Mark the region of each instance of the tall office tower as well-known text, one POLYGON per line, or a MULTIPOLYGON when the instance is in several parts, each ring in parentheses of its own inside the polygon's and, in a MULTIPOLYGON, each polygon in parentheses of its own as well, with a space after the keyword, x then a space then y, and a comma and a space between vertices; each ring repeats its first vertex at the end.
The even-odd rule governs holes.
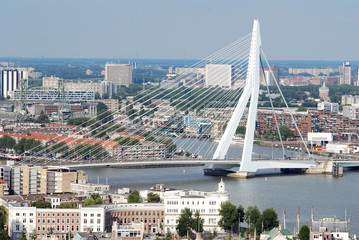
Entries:
POLYGON ((265 85, 264 84, 264 77, 265 77, 268 86, 272 86, 275 85, 275 81, 277 81, 279 85, 279 69, 278 65, 272 65, 270 66, 273 73, 273 75, 270 73, 270 69, 269 68, 265 68, 264 71, 264 76, 262 71, 261 70, 261 74, 260 78, 261 84, 265 85), (272 76, 274 75, 274 77, 272 76), (275 79, 273 78, 275 77, 275 79))
POLYGON ((26 71, 20 71, 16 69, 6 69, 1 71, 1 87, 0 96, 2 96, 6 98, 9 94, 9 92, 13 91, 17 89, 18 89, 20 79, 28 79, 28 72, 26 71))
POLYGON ((105 67, 105 80, 113 83, 117 85, 124 85, 128 87, 132 82, 132 65, 130 64, 106 64, 105 67))
POLYGON ((343 62, 343 84, 353 85, 352 84, 351 77, 351 69, 350 62, 343 62))
POLYGON ((222 87, 225 88, 232 88, 232 84, 233 66, 228 64, 207 64, 205 68, 205 82, 207 87, 216 86, 222 87))

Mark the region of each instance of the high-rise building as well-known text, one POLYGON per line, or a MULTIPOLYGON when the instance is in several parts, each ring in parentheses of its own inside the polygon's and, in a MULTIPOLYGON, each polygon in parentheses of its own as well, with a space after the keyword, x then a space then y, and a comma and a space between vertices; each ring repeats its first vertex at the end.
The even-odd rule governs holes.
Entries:
POLYGON ((273 75, 271 73, 269 68, 265 68, 263 72, 261 70, 261 73, 260 80, 263 85, 265 84, 264 81, 264 76, 268 86, 272 86, 275 85, 275 81, 277 81, 279 85, 279 69, 278 65, 271 65, 270 67, 273 73, 273 75), (264 75, 263 73, 264 71, 264 75), (272 76, 274 75, 274 77, 272 76))
POLYGON ((343 84, 353 85, 352 84, 351 77, 351 69, 350 62, 343 62, 343 84))
POLYGON ((15 69, 6 69, 1 71, 1 86, 0 96, 2 96, 6 98, 9 94, 9 92, 11 92, 17 89, 18 89, 19 83, 20 80, 26 78, 24 79, 28 79, 28 72, 15 69))
POLYGON ((132 82, 132 65, 130 64, 106 64, 105 67, 105 80, 113 83, 117 85, 123 85, 128 86, 133 83, 132 82))
POLYGON ((228 64, 207 64, 205 70, 205 82, 207 87, 216 86, 222 87, 225 88, 232 88, 232 84, 233 66, 228 64))

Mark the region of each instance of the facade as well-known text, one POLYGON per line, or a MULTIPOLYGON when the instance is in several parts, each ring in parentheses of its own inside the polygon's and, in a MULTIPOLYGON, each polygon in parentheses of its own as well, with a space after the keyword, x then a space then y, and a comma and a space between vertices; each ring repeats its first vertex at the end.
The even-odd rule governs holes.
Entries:
POLYGON ((130 64, 106 64, 105 67, 105 81, 115 83, 113 84, 120 85, 124 85, 128 87, 132 82, 132 65, 130 64))
POLYGON ((326 87, 325 82, 324 82, 322 87, 319 88, 319 97, 323 99, 324 100, 329 100, 329 89, 330 88, 326 87))
POLYGON ((2 70, 0 73, 0 78, 1 82, 0 87, 1 87, 0 96, 7 97, 8 97, 10 92, 17 90, 20 85, 20 80, 23 79, 28 79, 28 72, 15 69, 5 69, 7 70, 2 70))
POLYGON ((109 192, 109 185, 102 184, 86 183, 71 183, 70 186, 70 192, 77 194, 84 195, 88 196, 92 194, 97 193, 101 195, 109 192))
POLYGON ((71 183, 85 182, 85 177, 83 171, 70 170, 62 169, 48 169, 37 166, 32 167, 28 166, 14 166, 11 170, 11 183, 10 185, 11 193, 21 195, 44 194, 71 192, 71 183))
POLYGON ((275 85, 275 80, 279 83, 279 69, 278 65, 271 65, 270 67, 272 71, 275 78, 275 79, 273 77, 271 73, 269 68, 265 68, 263 72, 261 71, 261 80, 262 85, 265 85, 264 80, 266 80, 268 86, 272 86, 275 85), (263 73, 264 71, 264 75, 263 73))
POLYGON ((343 84, 353 85, 352 84, 351 77, 351 69, 350 62, 343 62, 343 84))
POLYGON ((186 132, 189 132, 197 134, 211 134, 211 122, 210 120, 196 119, 195 119, 190 116, 183 116, 182 119, 182 126, 186 128, 186 132))
MULTIPOLYGON (((270 133, 274 134, 277 132, 277 128, 274 116, 272 111, 268 111, 260 110, 257 114, 257 123, 256 130, 265 133, 269 134, 270 133)), ((314 126, 315 128, 316 124, 311 122, 314 120, 312 116, 307 114, 302 114, 296 113, 298 114, 292 114, 300 131, 304 137, 308 132, 315 131, 314 126)), ((291 129, 296 137, 300 136, 291 117, 290 113, 277 112, 279 113, 275 113, 279 127, 284 125, 291 129)))
POLYGON ((142 223, 144 224, 143 228, 145 233, 160 233, 164 232, 164 228, 165 208, 164 204, 160 203, 135 203, 131 204, 125 204, 107 205, 105 211, 105 225, 106 229, 112 228, 114 221, 121 225, 130 225, 133 223, 142 223))
POLYGON ((165 207, 165 231, 175 233, 176 229, 177 221, 182 211, 186 208, 189 208, 194 214, 197 210, 199 212, 203 220, 203 227, 205 231, 211 231, 217 227, 219 230, 218 222, 221 218, 221 217, 218 211, 222 203, 228 201, 228 194, 225 189, 225 185, 222 179, 218 186, 218 190, 215 192, 208 192, 192 190, 188 190, 172 191, 167 193, 165 192, 163 196, 163 199, 165 207))
POLYGON ((8 220, 9 222, 8 227, 10 238, 16 240, 25 234, 27 239, 31 239, 32 234, 36 233, 36 239, 65 239, 70 235, 76 235, 77 232, 87 232, 90 230, 94 232, 103 232, 105 224, 105 206, 86 207, 70 209, 57 208, 53 209, 45 209, 26 206, 28 205, 14 204, 8 204, 8 220))
POLYGON ((120 146, 122 145, 116 145, 113 150, 113 158, 115 161, 128 160, 155 160, 162 159, 166 158, 166 145, 152 142, 144 142, 140 145, 126 145, 120 146))
POLYGON ((343 110, 342 112, 344 117, 346 117, 350 119, 357 119, 358 114, 357 109, 359 108, 352 106, 343 106, 343 110))
POLYGON ((308 132, 308 142, 312 145, 323 146, 329 143, 332 143, 333 141, 333 134, 331 133, 313 132, 308 132))
POLYGON ((353 95, 355 96, 349 95, 342 95, 341 100, 341 104, 344 105, 350 104, 350 105, 354 106, 359 107, 359 95, 353 95))
POLYGON ((340 220, 336 218, 324 218, 316 221, 315 220, 311 220, 310 227, 310 240, 349 240, 350 230, 350 221, 348 220, 340 220))
POLYGON ((306 73, 316 76, 320 74, 329 75, 331 73, 338 72, 338 69, 332 68, 318 69, 320 68, 289 68, 288 70, 289 74, 295 74, 295 75, 299 74, 306 73))
POLYGON ((332 103, 324 101, 325 102, 322 102, 318 103, 317 108, 318 110, 323 111, 338 112, 339 110, 339 104, 337 103, 332 103))
MULTIPOLYGON (((60 96, 59 91, 54 89, 48 89, 44 90, 29 90, 27 91, 26 100, 30 101, 41 100, 49 100, 54 101, 59 100, 60 96)), ((69 101, 86 101, 95 100, 95 96, 96 92, 92 91, 84 91, 78 90, 80 91, 65 91, 64 96, 65 99, 69 101)), ((13 99, 18 100, 22 98, 21 94, 19 90, 14 90, 12 94, 13 99)))
POLYGON ((206 64, 205 71, 205 85, 208 87, 217 86, 225 88, 232 88, 232 84, 233 66, 228 64, 206 64))

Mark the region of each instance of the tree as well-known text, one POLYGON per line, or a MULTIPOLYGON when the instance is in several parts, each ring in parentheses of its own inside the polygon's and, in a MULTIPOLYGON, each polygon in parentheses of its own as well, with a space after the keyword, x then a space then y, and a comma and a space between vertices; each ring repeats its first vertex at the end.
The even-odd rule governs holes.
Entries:
POLYGON ((135 190, 131 192, 128 197, 128 203, 141 203, 141 198, 138 190, 135 190))
POLYGON ((1 232, 0 230, 0 240, 9 240, 10 238, 7 231, 2 230, 1 232))
POLYGON ((197 232, 203 232, 203 224, 204 220, 201 217, 199 211, 196 211, 195 216, 194 214, 193 224, 192 228, 197 232))
POLYGON ((43 199, 41 199, 39 200, 31 203, 32 208, 33 207, 40 208, 51 208, 51 202, 47 201, 43 199))
POLYGON ((35 122, 38 123, 49 123, 50 121, 47 115, 42 109, 38 118, 37 118, 35 122))
POLYGON ((192 233, 192 229, 193 223, 192 213, 190 209, 188 208, 184 208, 186 209, 182 210, 181 214, 178 220, 178 223, 176 227, 177 233, 182 237, 192 233))
POLYGON ((157 194, 155 194, 151 192, 150 191, 147 195, 147 202, 150 203, 160 203, 161 201, 160 196, 157 194))
POLYGON ((4 135, 4 136, 0 138, 0 144, 1 148, 6 149, 10 149, 14 148, 15 144, 16 144, 16 140, 10 136, 6 135, 4 135))
POLYGON ((288 140, 286 139, 290 138, 294 137, 294 132, 286 126, 284 125, 282 126, 279 127, 279 128, 281 135, 284 140, 288 140))
POLYGON ((97 105, 97 112, 100 112, 104 110, 108 110, 108 108, 103 102, 99 102, 97 105))
POLYGON ((7 217, 7 212, 4 206, 0 206, 0 229, 1 231, 5 230, 5 228, 7 217))
POLYGON ((23 236, 18 239, 19 240, 27 240, 26 237, 23 236))
POLYGON ((261 230, 261 214, 257 206, 249 206, 246 211, 245 214, 244 219, 248 224, 249 226, 247 232, 252 235, 254 232, 254 230, 256 227, 258 234, 261 230))
POLYGON ((95 194, 91 194, 90 198, 87 198, 84 202, 84 206, 93 205, 102 204, 106 203, 104 201, 98 193, 93 193, 95 194))
POLYGON ((243 206, 241 205, 239 205, 239 207, 237 209, 239 221, 241 223, 245 222, 244 221, 245 211, 243 206))
POLYGON ((300 228, 299 233, 299 239, 302 240, 309 240, 310 234, 310 230, 308 226, 306 225, 304 225, 300 228))
POLYGON ((246 127, 244 126, 238 126, 236 130, 236 134, 240 134, 244 135, 246 131, 246 127))
POLYGON ((302 105, 297 108, 297 112, 306 112, 307 110, 307 108, 302 105))
POLYGON ((221 216, 221 218, 218 224, 220 226, 225 230, 227 231, 232 229, 234 227, 238 226, 239 221, 237 208, 233 204, 228 201, 226 202, 221 204, 221 208, 219 209, 219 213, 221 216))
POLYGON ((267 231, 271 230, 272 228, 277 227, 279 226, 278 215, 274 209, 275 208, 266 208, 262 213, 262 217, 261 221, 263 224, 263 229, 267 231))

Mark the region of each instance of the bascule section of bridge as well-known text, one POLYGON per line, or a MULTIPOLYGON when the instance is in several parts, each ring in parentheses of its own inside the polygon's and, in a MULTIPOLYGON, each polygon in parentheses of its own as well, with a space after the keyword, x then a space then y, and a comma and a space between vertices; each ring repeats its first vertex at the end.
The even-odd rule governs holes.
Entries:
MULTIPOLYGON (((66 168, 99 167, 111 166, 118 167, 171 166, 194 165, 205 165, 205 173, 231 173, 236 176, 252 176, 265 169, 307 169, 315 165, 311 158, 305 142, 303 143, 308 153, 305 158, 297 159, 286 159, 282 142, 283 157, 279 159, 269 158, 265 160, 256 158, 253 149, 259 91, 260 87, 260 74, 264 65, 271 68, 262 50, 259 21, 255 19, 252 32, 237 40, 189 67, 176 69, 176 74, 171 75, 159 86, 147 87, 127 100, 125 106, 118 110, 104 109, 98 112, 96 117, 78 120, 77 124, 81 129, 66 136, 52 136, 44 147, 35 146, 30 152, 36 152, 30 156, 23 155, 22 163, 66 168), (238 126, 242 120, 246 120, 246 129, 242 154, 230 155, 228 150, 233 142, 238 126)), ((285 103, 285 101, 273 72, 269 70, 285 103)), ((279 131, 278 123, 272 106, 274 117, 279 131)), ((293 123, 300 132, 292 115, 293 123)), ((34 132, 30 136, 37 136, 34 132)), ((281 141, 280 131, 278 135, 281 141)))

